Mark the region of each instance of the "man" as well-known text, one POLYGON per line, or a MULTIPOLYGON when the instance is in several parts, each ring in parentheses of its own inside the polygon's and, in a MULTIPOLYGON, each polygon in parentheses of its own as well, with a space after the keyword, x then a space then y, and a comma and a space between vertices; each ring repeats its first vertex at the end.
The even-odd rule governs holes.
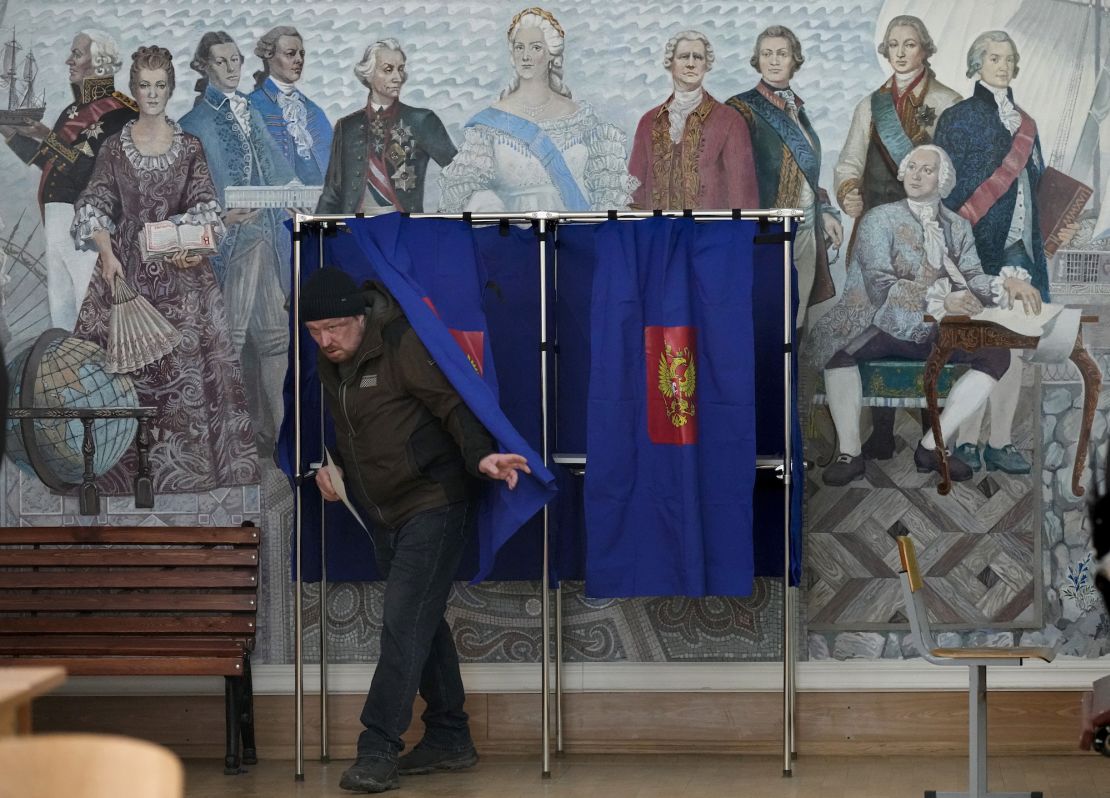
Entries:
POLYGON ((115 90, 113 77, 122 64, 116 43, 104 32, 88 30, 75 35, 66 63, 74 101, 62 111, 51 130, 40 123, 20 126, 0 125, 0 132, 19 159, 41 169, 38 198, 45 237, 46 284, 51 326, 72 332, 97 261, 97 252, 76 250, 69 230, 74 218, 74 203, 89 181, 100 145, 137 116, 138 107, 131 98, 115 90))
MULTIPOLYGON (((336 429, 336 458, 350 495, 373 522, 376 559, 386 579, 381 652, 361 717, 365 729, 358 739, 358 761, 341 776, 340 787, 359 792, 380 792, 398 787, 398 775, 468 768, 479 760, 469 733, 457 652, 443 612, 466 539, 473 532, 479 477, 504 480, 511 490, 517 483, 517 470, 531 473, 523 455, 496 453, 494 441, 437 366, 391 295, 377 282, 361 293, 351 278, 336 268, 323 268, 306 280, 301 293, 301 317, 319 348, 318 373, 336 429), (413 751, 398 760, 417 688, 427 704, 424 737, 413 751)), ((315 479, 325 500, 339 499, 328 468, 320 470, 315 479)))
POLYGON ((360 211, 371 214, 386 208, 421 213, 424 208, 424 188, 429 158, 444 167, 454 159, 457 151, 439 117, 432 110, 408 106, 399 100, 400 91, 407 78, 405 54, 396 38, 382 39, 368 47, 362 59, 354 68, 354 74, 370 91, 365 108, 340 119, 335 126, 329 166, 317 213, 351 214, 360 211))
MULTIPOLYGON (((959 94, 937 81, 928 60, 936 51, 936 46, 923 22, 915 16, 899 15, 891 20, 877 51, 890 62, 894 75, 857 104, 847 137, 834 170, 836 195, 841 208, 853 219, 859 219, 865 212, 878 205, 903 199, 905 195, 898 173, 898 165, 913 146, 930 142, 940 113, 961 99, 959 94)), ((895 453, 893 432, 895 408, 871 408, 872 434, 863 445, 863 456, 875 459, 889 459, 895 453)), ((855 238, 856 226, 848 250, 849 259, 855 238)))
MULTIPOLYGON (((283 211, 230 209, 223 216, 228 233, 221 238, 216 268, 225 292, 232 343, 244 367, 244 380, 259 453, 266 458, 272 450, 284 412, 283 389, 288 353, 288 318, 286 310, 289 257, 283 211)), ((221 205, 227 186, 284 184, 295 177, 268 134, 261 115, 247 96, 238 91, 243 63, 241 52, 232 37, 221 30, 204 33, 190 66, 202 75, 194 108, 180 119, 182 129, 200 138, 221 205)))
POLYGON ((803 328, 808 307, 830 299, 835 293, 826 250, 826 241, 839 248, 843 237, 837 211, 831 207, 826 191, 818 186, 821 152, 819 139, 803 107, 804 103, 791 87, 791 80, 804 61, 800 42, 790 29, 775 25, 759 33, 750 63, 762 76, 755 88, 732 97, 727 103, 741 113, 747 121, 753 146, 760 197, 759 206, 766 208, 802 208, 806 213, 805 221, 798 227, 794 247, 799 301, 796 324, 799 329, 803 328))
POLYGON ((305 60, 303 40, 297 29, 290 26, 277 26, 263 35, 256 45, 255 54, 263 61, 263 69, 255 73, 256 88, 249 96, 262 116, 285 161, 294 171, 301 183, 311 186, 321 185, 328 166, 328 158, 331 145, 331 126, 323 110, 300 91, 295 85, 302 77, 305 60))
POLYGON ((759 197, 748 127, 743 118, 727 109, 702 88, 706 73, 714 67, 714 51, 707 37, 697 31, 683 31, 672 37, 666 45, 663 66, 671 75, 674 90, 667 101, 644 114, 637 127, 628 171, 641 182, 633 194, 633 207, 656 209, 722 209, 759 207, 759 197))
MULTIPOLYGON (((836 487, 864 476, 859 417, 863 399, 858 362, 886 357, 926 361, 937 333, 935 324, 922 321, 927 312, 939 318, 946 313, 973 315, 1000 296, 1004 307, 1021 300, 1029 312, 1040 312, 1040 294, 1024 276, 987 276, 979 265, 970 224, 940 203, 958 179, 946 154, 935 145, 921 145, 910 151, 898 168, 907 199, 875 207, 862 218, 841 301, 818 321, 811 333, 810 354, 818 368, 824 368, 826 392, 839 443, 839 457, 824 471, 824 483, 836 487)), ((1007 349, 981 349, 974 352, 954 351, 950 361, 967 363, 971 368, 953 385, 940 418, 940 427, 948 436, 983 403, 1011 364, 1007 349)), ((939 460, 931 430, 918 443, 913 460, 919 472, 939 471, 939 460)), ((972 470, 956 458, 949 460, 949 475, 955 482, 970 479, 972 470)))
MULTIPOLYGON (((978 77, 972 96, 943 112, 938 123, 934 141, 949 153, 958 172, 957 184, 944 203, 972 224, 977 252, 984 271, 992 275, 1006 275, 1022 269, 1032 275, 1032 283, 1047 301, 1049 297, 1047 262, 1040 230, 1037 191, 1044 166, 1035 120, 1014 103, 1011 83, 1018 73, 1019 53, 1011 37, 1003 31, 988 31, 976 37, 967 54, 967 77, 978 77)), ((1013 366, 990 399, 991 433, 980 461, 979 436, 984 412, 972 416, 960 431, 956 455, 978 471, 984 463, 988 469, 1015 474, 1029 473, 1030 463, 1012 444, 1012 426, 1020 393, 1022 368, 1019 350, 1012 351, 1013 366)))

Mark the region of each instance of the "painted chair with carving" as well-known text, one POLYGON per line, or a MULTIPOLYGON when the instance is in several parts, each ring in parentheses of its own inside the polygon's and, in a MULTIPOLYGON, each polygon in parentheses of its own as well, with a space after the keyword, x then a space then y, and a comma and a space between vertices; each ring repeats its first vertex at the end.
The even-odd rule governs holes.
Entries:
POLYGON ((967 792, 948 792, 924 791, 925 798, 1042 798, 1042 792, 987 792, 987 666, 1018 666, 1035 659, 1051 662, 1056 654, 1050 647, 976 647, 944 648, 937 645, 930 627, 923 589, 925 585, 918 567, 914 545, 909 536, 899 536, 897 540, 902 568, 900 575, 904 603, 914 642, 923 659, 938 666, 966 666, 969 670, 969 782, 967 792))

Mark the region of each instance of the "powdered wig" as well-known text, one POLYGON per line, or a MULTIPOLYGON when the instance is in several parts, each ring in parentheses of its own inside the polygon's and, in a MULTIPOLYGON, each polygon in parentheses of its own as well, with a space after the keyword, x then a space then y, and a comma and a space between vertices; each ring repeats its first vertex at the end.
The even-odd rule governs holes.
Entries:
POLYGON ((137 87, 140 70, 164 70, 166 74, 168 89, 171 95, 175 87, 175 74, 171 51, 158 46, 145 46, 139 48, 132 55, 132 63, 130 68, 129 87, 133 96, 137 94, 137 87))
POLYGON ((789 42, 794 66, 793 74, 800 69, 805 60, 800 42, 796 35, 787 27, 779 25, 773 25, 761 32, 757 38, 749 64, 757 71, 759 71, 759 57, 762 41, 767 38, 784 38, 789 42))
POLYGON ((94 74, 98 77, 114 76, 122 66, 122 61, 117 43, 110 35, 102 31, 94 29, 87 29, 81 32, 90 39, 90 55, 94 74))
POLYGON ((909 15, 900 15, 893 18, 888 24, 885 35, 877 48, 878 53, 889 60, 888 43, 892 32, 895 27, 912 27, 916 32, 920 46, 926 51, 925 65, 929 63, 928 58, 935 54, 937 50, 935 43, 922 20, 915 16, 909 15))
POLYGON ((1019 70, 1018 66, 1020 58, 1018 48, 1012 38, 1005 31, 995 30, 985 32, 976 37, 969 49, 967 56, 967 68, 966 77, 972 78, 981 71, 986 55, 988 43, 1009 43, 1013 49, 1014 59, 1013 77, 1017 77, 1019 70))
POLYGON ((938 191, 940 198, 946 198, 956 185, 956 170, 949 156, 941 147, 931 144, 915 146, 902 160, 899 166, 897 178, 900 182, 905 179, 908 164, 915 154, 924 151, 937 153, 939 164, 938 191))
POLYGON ((256 83, 256 88, 261 86, 270 75, 269 61, 274 55, 277 49, 277 42, 281 36, 294 37, 303 40, 303 38, 296 28, 292 26, 282 25, 273 28, 263 35, 256 44, 254 52, 263 62, 263 68, 253 73, 256 83))
POLYGON ((225 44, 236 44, 233 38, 224 31, 209 31, 204 34, 198 44, 190 65, 191 69, 203 75, 195 84, 195 90, 203 95, 208 85, 207 70, 209 65, 210 53, 213 46, 225 44))
MULTIPOLYGON (((537 28, 541 30, 550 59, 548 67, 548 82, 551 90, 570 99, 571 93, 563 82, 563 57, 565 34, 562 27, 551 13, 539 7, 530 7, 520 12, 513 18, 508 31, 508 38, 511 57, 513 44, 518 31, 522 28, 537 28)), ((514 71, 513 77, 508 88, 501 93, 501 98, 508 96, 519 87, 519 76, 514 71)))
POLYGON ((713 67, 715 57, 713 48, 707 36, 701 32, 690 30, 686 30, 674 35, 666 44, 663 61, 663 68, 669 71, 672 65, 675 51, 679 42, 684 41, 695 41, 700 42, 704 45, 706 60, 706 72, 710 71, 713 67))
POLYGON ((362 58, 353 68, 353 72, 357 79, 367 88, 371 88, 370 78, 376 68, 378 54, 384 50, 399 52, 406 64, 406 68, 402 73, 402 84, 408 80, 407 58, 398 40, 394 38, 384 38, 371 45, 366 49, 362 58))

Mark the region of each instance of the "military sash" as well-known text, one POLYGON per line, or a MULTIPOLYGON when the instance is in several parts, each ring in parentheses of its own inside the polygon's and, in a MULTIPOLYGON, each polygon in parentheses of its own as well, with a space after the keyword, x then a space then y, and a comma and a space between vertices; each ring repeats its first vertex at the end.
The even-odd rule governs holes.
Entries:
POLYGON ((793 122, 787 113, 781 110, 761 93, 758 88, 744 93, 740 97, 760 119, 766 123, 777 134, 789 151, 805 177, 815 195, 819 192, 820 157, 798 125, 793 122))
POLYGON ((913 144, 905 132, 894 101, 892 92, 876 91, 871 96, 870 104, 874 131, 879 142, 889 156, 892 162, 897 166, 913 148, 913 144))
POLYGON ((1032 153, 1037 133, 1036 125, 1033 119, 1022 110, 1018 109, 1021 116, 1021 123, 1013 138, 1010 150, 996 169, 983 183, 981 183, 957 212, 973 225, 977 224, 1009 189, 1025 167, 1032 153))
POLYGON ((481 124, 510 135, 524 143, 531 154, 539 160, 549 178, 559 192, 564 207, 559 210, 584 211, 591 209, 589 203, 567 165, 558 147, 539 126, 520 117, 497 109, 488 108, 476 114, 464 127, 471 127, 481 124))

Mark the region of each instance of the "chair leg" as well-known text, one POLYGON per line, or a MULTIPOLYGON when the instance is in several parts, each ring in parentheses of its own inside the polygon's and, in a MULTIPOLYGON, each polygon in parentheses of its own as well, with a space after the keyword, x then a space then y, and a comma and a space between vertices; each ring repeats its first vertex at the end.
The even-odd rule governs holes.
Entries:
POLYGON ((968 790, 969 798, 986 798, 988 794, 987 786, 987 694, 986 665, 969 666, 969 775, 968 790))
POLYGON ((246 765, 252 765, 257 764, 257 758, 255 742, 253 694, 253 687, 249 653, 244 656, 243 692, 240 710, 241 726, 241 732, 243 747, 242 763, 246 765))
POLYGON ((241 704, 242 688, 242 676, 225 676, 225 699, 226 741, 224 775, 236 775, 240 773, 240 715, 239 708, 241 704))

